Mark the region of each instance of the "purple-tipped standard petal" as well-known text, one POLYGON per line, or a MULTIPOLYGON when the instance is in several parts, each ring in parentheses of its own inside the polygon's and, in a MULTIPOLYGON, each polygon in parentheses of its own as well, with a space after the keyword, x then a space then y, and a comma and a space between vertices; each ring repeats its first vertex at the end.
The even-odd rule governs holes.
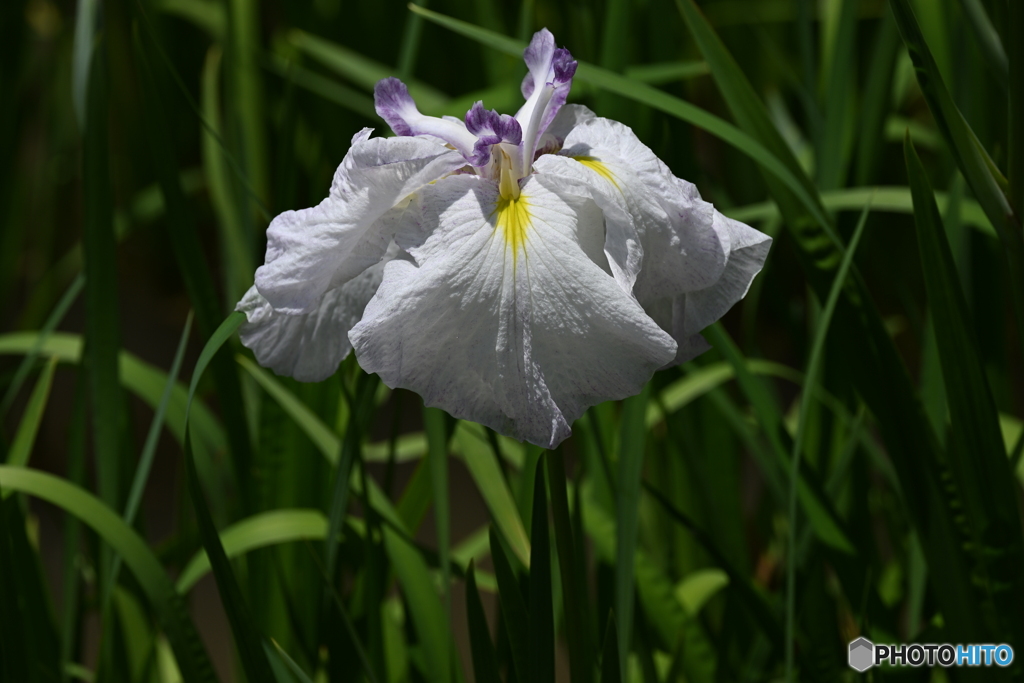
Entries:
POLYGON ((462 154, 471 165, 482 166, 490 161, 489 147, 478 146, 478 138, 457 120, 427 116, 420 113, 405 84, 393 77, 381 80, 374 86, 375 110, 388 124, 396 135, 403 136, 430 135, 438 138, 449 144, 462 154))
POLYGON ((548 84, 554 87, 554 91, 542 118, 539 127, 540 134, 544 133, 551 124, 566 101, 577 66, 577 62, 572 57, 568 49, 560 48, 555 50, 552 62, 552 79, 548 84))
POLYGON ((386 122, 396 135, 403 136, 411 136, 415 134, 407 119, 421 116, 405 84, 397 78, 390 77, 377 82, 374 88, 375 111, 386 122))
POLYGON ((530 71, 522 83, 521 89, 527 101, 515 116, 524 130, 524 168, 529 168, 534 158, 534 152, 540 146, 539 140, 565 102, 578 64, 567 49, 555 47, 554 37, 546 28, 536 32, 524 53, 524 59, 530 71))
POLYGON ((529 45, 524 51, 524 60, 529 70, 521 85, 521 89, 524 99, 529 99, 538 85, 546 82, 555 50, 555 43, 553 34, 545 28, 535 33, 529 45))

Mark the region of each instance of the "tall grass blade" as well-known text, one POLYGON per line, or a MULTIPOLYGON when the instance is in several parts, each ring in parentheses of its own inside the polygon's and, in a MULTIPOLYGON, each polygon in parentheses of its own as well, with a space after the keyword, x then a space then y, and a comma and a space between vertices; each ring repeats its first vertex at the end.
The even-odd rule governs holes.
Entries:
POLYGON ((46 501, 75 516, 91 528, 121 557, 132 572, 153 608, 160 624, 167 636, 185 680, 207 683, 217 680, 205 649, 192 621, 187 608, 156 556, 134 530, 127 526, 117 514, 95 496, 63 479, 50 474, 27 468, 0 467, 0 487, 24 493, 46 501))
POLYGON ((226 3, 228 12, 229 91, 232 95, 231 102, 233 106, 228 115, 237 117, 240 130, 242 158, 246 177, 257 197, 265 203, 269 196, 269 177, 262 76, 257 57, 263 51, 260 42, 260 19, 259 4, 254 0, 230 0, 226 3))
POLYGON ((164 13, 176 16, 190 22, 205 32, 218 43, 223 43, 226 37, 227 11, 223 5, 202 0, 161 0, 154 5, 158 10, 164 13))
MULTIPOLYGON (((602 68, 614 73, 621 73, 631 61, 631 47, 633 32, 631 26, 634 20, 631 11, 629 0, 609 0, 605 4, 599 63, 602 68)), ((605 116, 615 119, 621 119, 626 112, 625 103, 620 97, 605 91, 598 93, 596 100, 597 109, 603 112, 605 116)))
POLYGON ((118 362, 119 336, 118 291, 108 146, 108 94, 105 52, 101 44, 93 54, 88 84, 87 110, 82 157, 84 212, 83 251, 84 260, 87 354, 86 363, 91 381, 91 396, 93 407, 93 437, 97 463, 98 488, 101 497, 110 507, 120 508, 120 488, 119 465, 121 442, 123 400, 120 387, 118 362))
POLYGON ((775 157, 799 183, 798 190, 787 183, 784 188, 771 176, 765 176, 772 194, 780 204, 793 204, 791 211, 811 215, 818 223, 814 228, 824 234, 820 237, 835 240, 830 221, 824 215, 816 189, 801 167, 790 148, 768 116, 764 106, 731 55, 692 0, 676 0, 677 6, 709 66, 716 83, 741 129, 767 148, 768 153, 775 157))
POLYGON ((614 614, 610 612, 604 639, 600 683, 622 683, 622 664, 619 658, 618 637, 616 633, 614 614))
POLYGON ((349 410, 350 418, 341 446, 328 516, 329 527, 325 550, 326 571, 329 577, 334 577, 335 566, 338 548, 337 540, 347 510, 353 461, 361 460, 360 453, 362 436, 374 411, 373 396, 380 381, 378 376, 361 373, 358 379, 354 403, 349 410))
POLYGON ((61 322, 69 309, 83 289, 85 282, 83 274, 79 274, 69 286, 48 317, 40 331, 36 342, 20 363, 0 403, 0 417, 4 416, 9 408, 39 355, 46 340, 61 322))
POLYGON ((291 61, 286 61, 282 58, 276 56, 266 64, 267 68, 293 83, 351 111, 372 120, 376 120, 376 113, 373 98, 339 83, 333 79, 322 76, 291 61))
MULTIPOLYGON (((991 71, 1003 88, 1007 88, 1009 81, 1009 61, 1000 36, 993 25, 981 0, 959 0, 965 15, 991 71)), ((1006 35, 1013 35, 1011 31, 1006 35)))
MULTIPOLYGON (((83 338, 77 335, 65 333, 52 333, 39 345, 40 334, 30 332, 0 335, 0 354, 26 354, 37 347, 40 354, 59 358, 61 362, 77 364, 82 358, 83 338)), ((123 387, 140 398, 155 411, 158 407, 167 381, 167 375, 156 367, 142 361, 134 355, 122 350, 119 355, 119 375, 123 387)), ((212 411, 202 403, 196 403, 192 408, 190 421, 195 446, 205 465, 213 461, 213 454, 222 452, 226 447, 224 433, 212 411)), ((188 390, 180 383, 175 383, 167 408, 166 424, 170 432, 180 443, 184 442, 185 413, 188 402, 188 390)))
POLYGON ((124 519, 130 526, 134 522, 151 469, 160 433, 163 428, 168 406, 175 387, 190 335, 194 313, 190 312, 187 318, 169 371, 164 389, 156 409, 143 447, 125 506, 124 519))
MULTIPOLYGON (((1009 40, 1009 104, 1008 127, 1008 164, 1009 202, 1015 214, 1019 217, 1024 216, 1024 44, 1019 40, 1009 40)), ((1024 30, 1024 8, 1021 3, 1012 3, 1008 4, 1008 35, 1017 36, 1024 30)))
POLYGON ((229 171, 225 151, 220 143, 223 138, 222 113, 220 103, 220 75, 223 51, 219 45, 212 45, 207 52, 202 71, 200 102, 203 116, 210 128, 202 133, 202 156, 204 173, 209 185, 211 203, 216 214, 222 251, 226 266, 225 279, 225 292, 228 303, 232 304, 240 299, 252 281, 254 271, 252 239, 245 233, 246 222, 240 212, 241 204, 233 193, 233 179, 229 171))
MULTIPOLYGON (((287 673, 283 675, 277 673, 277 679, 278 683, 313 683, 312 679, 305 672, 288 654, 277 642, 272 640, 270 643, 264 642, 264 649, 266 650, 268 658, 272 661, 277 660, 283 665, 287 673)), ((279 670, 275 668, 275 673, 279 670)))
MULTIPOLYGON (((81 523, 75 515, 64 514, 63 535, 62 576, 61 586, 62 606, 60 620, 60 638, 61 642, 60 661, 65 664, 71 661, 77 650, 79 630, 77 625, 80 603, 80 574, 79 559, 81 536, 81 523)), ((75 485, 81 487, 85 476, 85 460, 87 417, 87 379, 81 371, 76 378, 71 416, 67 439, 67 467, 65 479, 75 485)), ((66 681, 68 675, 64 675, 61 680, 66 681)))
POLYGON ((967 518, 973 543, 975 585, 981 585, 988 604, 978 606, 998 617, 999 631, 990 635, 1003 642, 1024 643, 1024 620, 1019 613, 1000 607, 1024 599, 1024 539, 1021 534, 1018 506, 999 425, 997 410, 977 348, 957 272, 938 210, 931 196, 930 185, 921 162, 908 138, 905 144, 908 173, 914 194, 922 267, 934 322, 943 377, 946 387, 952 430, 947 455, 957 488, 965 504, 963 515, 967 518))
POLYGON ((303 432, 321 452, 331 465, 337 465, 342 443, 336 434, 305 404, 292 393, 280 382, 246 356, 240 354, 235 357, 237 363, 251 375, 256 381, 284 410, 296 423, 303 432))
POLYGON ((565 468, 561 449, 546 453, 545 459, 550 491, 562 589, 563 606, 569 651, 571 679, 573 683, 591 683, 593 676, 592 663, 583 605, 585 585, 578 580, 580 566, 585 557, 576 554, 576 543, 569 509, 565 468))
MULTIPOLYGON (((196 471, 187 424, 184 442, 184 452, 187 488, 195 510, 201 539, 210 561, 224 608, 230 624, 242 666, 248 680, 252 683, 271 683, 273 679, 261 637, 257 632, 211 516, 196 471)), ((199 379, 219 349, 241 322, 235 314, 229 316, 203 349, 193 374, 190 390, 190 403, 199 379), (221 333, 226 329, 231 330, 228 334, 221 333)))
POLYGON ((891 109, 892 85, 897 49, 901 42, 896 25, 890 13, 885 13, 881 21, 881 26, 874 41, 859 113, 858 142, 855 177, 857 185, 866 185, 875 176, 883 146, 883 135, 885 120, 891 109))
MULTIPOLYGON (((371 91, 378 80, 394 75, 394 68, 370 59, 348 48, 298 29, 292 29, 287 36, 291 44, 356 85, 371 91)), ((424 113, 435 114, 444 107, 449 98, 438 90, 415 79, 406 80, 410 93, 416 101, 418 106, 424 113)), ((418 9, 415 5, 409 9, 418 9)))
POLYGON ((855 74, 855 43, 858 24, 856 14, 860 4, 858 0, 842 0, 833 52, 829 61, 830 72, 826 80, 824 123, 817 164, 818 186, 821 190, 835 189, 843 185, 847 166, 844 146, 847 130, 851 125, 849 101, 855 74))
POLYGON ((623 401, 617 482, 616 515, 615 608, 618 624, 618 657, 622 667, 622 678, 626 678, 625 664, 628 660, 633 634, 633 613, 635 601, 634 575, 639 521, 640 494, 643 469, 646 431, 645 426, 645 417, 651 389, 649 384, 640 394, 623 401))
POLYGON ((478 683, 500 683, 500 677, 495 653, 482 603, 477 588, 474 563, 471 561, 467 570, 465 587, 470 640, 474 678, 478 683))
POLYGON ((822 357, 832 317, 866 224, 870 207, 870 203, 864 209, 847 249, 826 303, 818 319, 807 367, 796 432, 793 441, 793 449, 791 459, 788 517, 789 521, 786 569, 786 681, 793 681, 794 668, 795 628, 796 611, 795 606, 796 595, 797 533, 797 492, 802 451, 808 428, 808 418, 812 401, 812 395, 822 369, 822 357))
POLYGON ((1020 217, 1014 217, 1001 187, 1005 182, 959 111, 941 76, 935 59, 926 42, 923 34, 908 0, 889 0, 901 34, 913 61, 919 84, 943 136, 948 143, 962 173, 998 232, 1003 235, 1013 223, 1020 225, 1020 217))
POLYGON ((450 619, 451 613, 450 535, 450 514, 448 488, 448 452, 447 417, 443 410, 436 408, 424 407, 424 422, 428 443, 428 461, 430 467, 439 561, 441 570, 443 597, 445 612, 450 619))
POLYGON ((536 683, 555 683, 555 642, 549 526, 547 497, 543 467, 537 466, 533 482, 533 498, 531 536, 531 558, 529 578, 529 591, 528 676, 524 679, 536 683))
MULTIPOLYGON (((412 75, 422 33, 422 16, 411 12, 406 19, 397 65, 397 76, 401 79, 406 79, 412 75)), ((426 0, 415 0, 416 4, 422 6, 426 4, 426 0)))
MULTIPOLYGON (((296 509, 280 509, 257 514, 235 523, 220 532, 220 539, 228 559, 234 559, 254 550, 280 544, 305 540, 324 540, 327 535, 327 519, 320 510, 296 509)), ((177 579, 176 588, 182 594, 188 593, 197 582, 210 571, 210 561, 205 549, 197 552, 185 566, 177 579)))
POLYGON ((629 79, 652 85, 662 85, 681 80, 688 80, 709 74, 710 70, 705 62, 698 60, 686 61, 682 60, 652 64, 634 65, 625 68, 624 75, 629 79))
POLYGON ((493 520, 509 544, 512 551, 524 566, 529 566, 530 558, 530 543, 511 492, 497 459, 484 440, 482 427, 465 421, 460 421, 453 437, 453 446, 458 452, 470 473, 479 492, 487 505, 493 520))
POLYGON ((531 671, 530 658, 530 616, 517 579, 499 538, 497 531, 492 527, 489 535, 491 556, 493 561, 500 600, 501 615, 509 641, 513 668, 518 681, 527 681, 531 671))
MULTIPOLYGON (((784 427, 782 415, 767 388, 748 368, 745 359, 719 322, 707 328, 705 333, 709 341, 723 354, 733 367, 739 384, 751 403, 760 425, 775 453, 778 467, 784 471, 791 462, 792 443, 784 427)), ((855 555, 855 546, 845 522, 841 519, 817 480, 807 474, 798 472, 798 478, 790 484, 797 487, 798 498, 809 521, 822 542, 848 555, 855 555)))
POLYGON ((85 130, 88 124, 89 92, 93 64, 94 50, 98 47, 96 31, 101 3, 97 0, 83 0, 76 7, 72 62, 72 102, 78 125, 81 130, 85 130))
MULTIPOLYGON (((371 504, 371 493, 368 484, 369 479, 364 461, 359 460, 359 474, 362 484, 362 500, 365 528, 363 550, 365 556, 362 587, 363 609, 366 620, 367 648, 372 669, 369 673, 370 677, 380 680, 387 677, 387 667, 385 661, 385 647, 381 607, 388 589, 389 578, 387 563, 383 547, 380 517, 371 504)), ((450 567, 441 567, 450 574, 450 567)), ((450 581, 445 585, 450 587, 450 581)))
POLYGON ((799 53, 802 100, 806 112, 811 141, 820 141, 821 133, 821 116, 815 96, 817 82, 812 24, 812 0, 797 0, 796 14, 798 51, 799 53))
POLYGON ((1024 230, 1021 215, 1015 212, 1004 192, 1010 192, 1010 188, 955 104, 945 84, 908 0, 889 0, 901 34, 913 61, 918 81, 941 133, 949 146, 960 170, 997 232, 1003 245, 1005 263, 1011 282, 1010 293, 1013 304, 1021 346, 1024 350, 1024 230))
POLYGON ((370 663, 370 659, 348 612, 332 581, 328 576, 320 558, 311 545, 307 545, 310 557, 319 571, 323 584, 331 598, 334 605, 338 611, 352 646, 355 651, 364 672, 371 683, 378 683, 370 663))
POLYGON ((29 399, 21 419, 13 441, 7 455, 7 464, 11 466, 26 466, 29 461, 31 454, 49 398, 58 358, 52 356, 44 367, 29 399))
POLYGON ((0 609, 4 616, 0 632, 4 637, 0 649, 0 673, 7 673, 5 680, 43 683, 58 680, 59 645, 38 556, 27 538, 26 521, 21 509, 21 500, 5 496, 0 503, 0 549, 5 559, 0 565, 0 609))
POLYGON ((423 673, 425 680, 452 683, 452 644, 449 623, 442 603, 438 596, 433 576, 418 549, 388 526, 384 526, 384 542, 387 553, 409 607, 411 621, 421 644, 425 669, 423 673))
MULTIPOLYGON (((135 34, 136 52, 142 68, 149 137, 159 182, 165 198, 169 239, 195 311, 197 327, 202 338, 209 338, 217 328, 223 316, 209 268, 205 261, 197 227, 189 209, 181 184, 171 140, 167 133, 170 129, 166 103, 160 97, 160 83, 137 33, 135 34)), ((252 451, 242 403, 240 386, 228 349, 214 355, 211 368, 219 397, 237 481, 245 481, 251 471, 252 451)), ((249 505, 248 496, 249 486, 239 488, 245 508, 249 505)))
MULTIPOLYGON (((912 214, 913 206, 910 188, 901 186, 867 186, 830 191, 821 194, 821 198, 825 208, 832 211, 855 210, 861 209, 870 198, 873 212, 883 211, 912 214)), ((748 223, 780 217, 780 208, 773 202, 765 202, 741 207, 725 208, 724 213, 729 217, 748 223)), ((974 200, 960 200, 960 218, 963 223, 975 228, 982 234, 994 238, 996 234, 981 207, 974 200)), ((941 210, 945 211, 951 200, 951 195, 936 191, 936 199, 941 210)))

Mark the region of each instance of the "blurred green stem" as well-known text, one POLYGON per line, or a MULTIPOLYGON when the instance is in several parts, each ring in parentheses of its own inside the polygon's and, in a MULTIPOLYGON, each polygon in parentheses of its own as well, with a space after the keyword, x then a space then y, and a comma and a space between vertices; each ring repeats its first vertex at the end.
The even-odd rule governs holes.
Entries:
POLYGON ((866 224, 870 203, 863 210, 859 223, 847 248, 831 289, 825 306, 818 321, 806 374, 800 406, 797 430, 794 439, 789 483, 788 514, 789 521, 787 551, 786 608, 786 635, 785 678, 790 683, 794 682, 795 614, 797 526, 797 510, 799 473, 802 450, 806 435, 809 411, 813 401, 813 392, 821 371, 823 354, 830 323, 866 224))

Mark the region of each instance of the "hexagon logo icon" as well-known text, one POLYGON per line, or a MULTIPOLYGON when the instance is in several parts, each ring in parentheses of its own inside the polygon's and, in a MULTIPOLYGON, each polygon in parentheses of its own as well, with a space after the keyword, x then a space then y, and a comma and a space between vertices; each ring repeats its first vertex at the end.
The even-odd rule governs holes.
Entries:
POLYGON ((874 644, 865 638, 860 637, 849 644, 848 661, 850 667, 859 672, 864 672, 874 665, 873 656, 874 644))

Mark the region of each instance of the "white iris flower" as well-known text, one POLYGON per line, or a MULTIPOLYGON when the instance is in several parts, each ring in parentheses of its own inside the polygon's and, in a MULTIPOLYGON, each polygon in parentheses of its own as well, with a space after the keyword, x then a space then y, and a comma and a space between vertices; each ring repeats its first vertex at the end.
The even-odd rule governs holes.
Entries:
POLYGON ((689 360, 709 347, 698 332, 719 318, 744 295, 766 258, 771 238, 721 214, 701 198, 694 185, 676 177, 627 127, 578 105, 563 106, 577 65, 546 29, 536 33, 524 54, 529 73, 521 86, 526 102, 514 117, 487 111, 478 102, 462 120, 421 115, 401 81, 385 78, 375 89, 376 109, 399 137, 371 138, 371 128, 358 133, 334 177, 329 196, 316 207, 277 215, 269 227, 266 260, 237 308, 248 315, 240 336, 262 365, 305 382, 330 377, 353 348, 364 371, 378 374, 387 386, 407 388, 456 417, 477 421, 513 438, 552 448, 570 435, 572 424, 589 406, 638 393, 656 370, 689 360))

